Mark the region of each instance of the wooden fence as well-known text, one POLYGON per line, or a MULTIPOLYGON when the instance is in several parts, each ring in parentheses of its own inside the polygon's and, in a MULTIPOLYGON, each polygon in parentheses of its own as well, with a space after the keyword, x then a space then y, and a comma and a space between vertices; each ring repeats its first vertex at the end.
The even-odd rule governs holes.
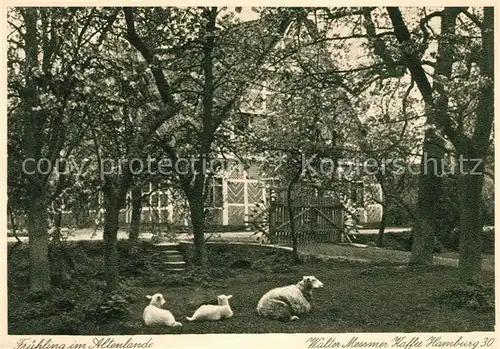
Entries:
MULTIPOLYGON (((301 196, 294 197, 292 204, 296 235, 299 243, 318 242, 340 242, 342 239, 344 214, 343 216, 343 208, 340 202, 330 197, 319 197, 315 195, 301 196)), ((271 203, 269 209, 269 237, 271 243, 289 244, 291 241, 289 211, 286 196, 280 195, 275 198, 271 203)))

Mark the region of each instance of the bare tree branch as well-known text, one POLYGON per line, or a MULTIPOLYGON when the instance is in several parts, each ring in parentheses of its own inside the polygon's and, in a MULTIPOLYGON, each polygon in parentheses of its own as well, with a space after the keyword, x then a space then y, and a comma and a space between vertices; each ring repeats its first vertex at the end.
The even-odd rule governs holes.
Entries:
POLYGON ((136 33, 134 17, 133 12, 135 8, 125 7, 123 9, 125 16, 127 28, 127 39, 141 54, 148 63, 155 80, 159 92, 163 102, 166 106, 170 108, 174 106, 174 102, 171 89, 167 81, 159 63, 151 51, 136 33))

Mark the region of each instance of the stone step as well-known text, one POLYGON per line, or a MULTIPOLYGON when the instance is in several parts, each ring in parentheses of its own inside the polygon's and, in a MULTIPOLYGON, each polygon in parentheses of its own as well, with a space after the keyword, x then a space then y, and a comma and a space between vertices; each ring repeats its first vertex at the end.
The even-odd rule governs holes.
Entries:
POLYGON ((170 255, 181 255, 181 253, 177 250, 172 250, 174 249, 170 250, 171 249, 162 251, 160 252, 168 255, 172 254, 170 255))
POLYGON ((168 262, 177 262, 184 261, 184 259, 182 255, 180 254, 167 254, 169 255, 165 255, 165 260, 168 262))
POLYGON ((162 263, 165 267, 165 273, 180 273, 185 271, 186 261, 185 263, 183 255, 179 252, 177 243, 167 242, 160 243, 154 244, 160 259, 165 259, 162 263))
POLYGON ((180 273, 185 271, 185 269, 183 268, 170 268, 165 270, 166 273, 180 273))
POLYGON ((170 267, 184 267, 186 264, 186 262, 184 261, 164 261, 163 264, 170 267))
POLYGON ((183 257, 182 254, 177 251, 170 251, 169 250, 167 254, 166 251, 155 252, 155 256, 157 256, 161 258, 170 258, 183 257))
POLYGON ((167 251, 177 251, 178 253, 178 245, 177 243, 167 242, 163 242, 159 243, 153 244, 154 247, 160 250, 167 251))

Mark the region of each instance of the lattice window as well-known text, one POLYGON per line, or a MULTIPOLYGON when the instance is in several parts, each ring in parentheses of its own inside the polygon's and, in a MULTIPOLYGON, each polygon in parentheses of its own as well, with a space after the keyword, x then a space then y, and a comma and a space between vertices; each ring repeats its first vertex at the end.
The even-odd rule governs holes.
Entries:
POLYGON ((166 193, 164 192, 160 192, 159 195, 160 203, 160 207, 163 208, 167 207, 168 205, 168 197, 166 193))
POLYGON ((358 181, 350 184, 350 200, 358 206, 363 206, 364 204, 364 182, 360 181, 358 181))
POLYGON ((141 202, 142 208, 149 208, 149 197, 144 197, 145 194, 147 194, 147 193, 143 193, 143 196, 141 200, 142 200, 141 202))
POLYGON ((251 165, 247 170, 248 175, 248 179, 260 179, 260 173, 261 171, 259 167, 254 165, 251 165))
POLYGON ((242 182, 233 182, 229 181, 228 184, 228 203, 231 204, 244 204, 245 200, 244 199, 244 183, 242 182))
POLYGON ((228 209, 228 220, 229 220, 228 224, 231 225, 241 225, 245 224, 245 211, 244 207, 240 206, 229 206, 228 209))
POLYGON ((207 206, 213 208, 222 208, 223 204, 222 178, 219 178, 215 177, 217 178, 212 178, 212 179, 209 186, 209 190, 208 201, 207 206))
POLYGON ((157 206, 158 208, 159 197, 158 192, 155 192, 151 194, 150 202, 152 207, 156 208, 157 206))
POLYGON ((249 204, 253 204, 258 203, 262 201, 262 188, 260 184, 258 183, 248 183, 248 202, 249 204))
POLYGON ((230 179, 242 179, 243 177, 243 173, 244 173, 242 169, 238 166, 239 167, 235 167, 229 176, 230 179))

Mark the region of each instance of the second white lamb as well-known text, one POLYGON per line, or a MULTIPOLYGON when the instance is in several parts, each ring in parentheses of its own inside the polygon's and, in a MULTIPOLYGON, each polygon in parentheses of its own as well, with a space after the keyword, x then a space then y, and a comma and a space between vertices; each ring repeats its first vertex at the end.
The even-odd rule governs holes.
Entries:
POLYGON ((229 304, 229 299, 231 299, 232 295, 220 295, 217 297, 218 305, 214 305, 208 304, 200 306, 191 317, 185 317, 189 321, 215 321, 230 318, 233 316, 233 312, 229 304))
POLYGON ((146 297, 150 300, 150 304, 144 309, 143 314, 143 319, 146 326, 161 325, 174 327, 178 326, 182 326, 182 324, 176 321, 174 316, 170 311, 160 308, 165 304, 165 300, 162 294, 158 293, 152 296, 148 295, 146 297))

